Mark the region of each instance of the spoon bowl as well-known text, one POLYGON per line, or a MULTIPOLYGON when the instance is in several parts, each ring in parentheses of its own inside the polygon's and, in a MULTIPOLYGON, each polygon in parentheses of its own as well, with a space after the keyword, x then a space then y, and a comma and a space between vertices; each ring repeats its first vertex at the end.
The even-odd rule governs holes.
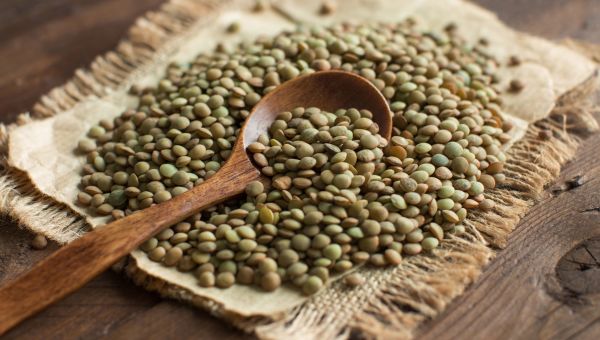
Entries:
POLYGON ((244 148, 256 140, 260 134, 265 133, 276 118, 278 114, 299 107, 316 107, 325 111, 334 112, 340 109, 356 108, 370 110, 373 114, 373 120, 379 127, 379 134, 386 139, 390 138, 392 127, 392 116, 387 102, 385 98, 374 85, 364 78, 355 74, 343 71, 322 71, 299 77, 291 81, 285 82, 266 95, 253 109, 244 126, 241 133, 244 148))
POLYGON ((0 335, 22 321, 76 290, 110 267, 114 263, 134 250, 145 241, 166 227, 173 225, 204 209, 243 193, 248 183, 258 180, 269 182, 254 165, 244 149, 269 128, 279 113, 298 107, 317 107, 330 112, 347 108, 368 109, 373 113, 373 121, 379 126, 381 136, 389 140, 392 127, 390 110, 385 99, 371 83, 357 75, 340 71, 315 72, 284 83, 265 96, 254 108, 243 127, 229 159, 210 179, 188 191, 167 201, 134 213, 89 232, 50 255, 24 274, 0 288, 0 335))

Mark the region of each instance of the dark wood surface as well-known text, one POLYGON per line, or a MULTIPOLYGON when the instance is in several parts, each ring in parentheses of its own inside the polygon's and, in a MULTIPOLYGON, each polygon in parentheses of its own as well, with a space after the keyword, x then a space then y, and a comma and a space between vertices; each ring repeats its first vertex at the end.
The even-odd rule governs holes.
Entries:
MULTIPOLYGON (((446 338, 566 338, 599 339, 600 334, 600 158, 597 151, 600 146, 600 134, 587 139, 574 161, 567 165, 557 183, 549 189, 544 200, 530 211, 513 234, 508 246, 484 272, 481 278, 449 306, 443 314, 424 325, 421 333, 425 339, 446 338), (582 176, 582 185, 568 190, 557 190, 578 174, 582 176)), ((134 19, 145 11, 157 8, 162 0, 2 0, 0 6, 0 120, 10 123, 20 111, 28 111, 39 96, 70 78, 76 68, 88 65, 95 55, 112 49, 134 19)), ((114 339, 209 338, 231 339, 245 336, 204 312, 159 297, 135 286, 125 278, 111 271, 107 271, 75 293, 9 332, 4 339, 106 338, 114 339)), ((492 10, 513 27, 549 38, 557 39, 569 37, 600 44, 600 1, 593 0, 476 0, 482 5, 492 10)), ((53 244, 41 251, 32 250, 29 244, 33 236, 9 221, 0 223, 0 283, 19 274, 58 248, 53 244)))

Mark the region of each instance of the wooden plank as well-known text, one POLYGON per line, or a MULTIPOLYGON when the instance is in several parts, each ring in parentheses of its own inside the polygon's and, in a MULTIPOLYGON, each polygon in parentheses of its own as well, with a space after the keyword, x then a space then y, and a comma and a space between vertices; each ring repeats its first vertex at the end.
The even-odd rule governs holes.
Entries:
MULTIPOLYGON (((591 260, 580 253, 568 256, 573 265, 558 270, 578 279, 559 282, 554 265, 579 242, 600 234, 599 212, 593 209, 600 207, 599 157, 600 137, 596 136, 587 142, 574 161, 566 167, 559 183, 578 174, 585 174, 583 186, 553 197, 548 193, 542 204, 535 207, 512 236, 509 245, 485 271, 481 279, 467 290, 466 294, 454 301, 441 316, 423 326, 423 338, 495 338, 511 336, 517 338, 567 338, 600 339, 600 293, 577 290, 579 286, 599 287, 598 269, 591 260), (579 277, 575 271, 576 265, 586 268, 579 277)), ((100 2, 91 0, 3 0, 0 7, 0 121, 11 122, 18 112, 28 110, 39 96, 68 79, 76 68, 88 65, 96 55, 113 48, 135 18, 150 9, 157 7, 163 0, 105 0, 100 2)), ((137 287, 118 274, 107 272, 76 293, 13 330, 5 338, 31 339, 48 338, 96 338, 106 336, 113 338, 234 338, 242 334, 204 312, 170 301, 166 301, 137 287)), ((572 37, 600 44, 600 3, 595 0, 475 0, 494 11, 513 27, 550 38, 572 37)), ((32 251, 28 244, 32 236, 8 221, 2 221, 0 227, 0 283, 13 277, 57 248, 54 244, 42 251, 32 251)))
POLYGON ((200 338, 207 339, 216 339, 225 340, 229 339, 250 338, 220 320, 213 318, 198 310, 191 307, 185 306, 173 301, 164 301, 130 319, 128 322, 117 327, 111 328, 110 333, 110 337, 114 339, 130 339, 134 338, 143 339, 163 338, 171 335, 177 339, 196 339, 200 338))
POLYGON ((3 0, 0 5, 0 72, 0 112, 3 121, 12 121, 18 113, 28 111, 41 95, 69 79, 77 68, 88 66, 95 56, 114 48, 136 18, 149 10, 157 8, 164 0, 105 0, 101 1, 89 0, 78 1, 70 0, 56 0, 52 1, 36 0, 3 0))
POLYGON ((500 19, 517 29, 541 36, 554 39, 572 38, 600 44, 600 19, 600 3, 596 0, 501 0, 474 0, 474 2, 497 13, 500 19))

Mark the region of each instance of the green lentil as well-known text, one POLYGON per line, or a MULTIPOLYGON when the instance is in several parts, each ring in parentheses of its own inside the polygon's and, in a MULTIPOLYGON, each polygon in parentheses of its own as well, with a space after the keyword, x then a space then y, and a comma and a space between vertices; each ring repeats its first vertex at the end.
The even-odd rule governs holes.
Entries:
POLYGON ((280 275, 275 272, 269 272, 262 276, 261 281, 261 287, 266 291, 273 291, 277 289, 281 284, 281 280, 280 275))
POLYGON ((200 274, 198 278, 199 285, 203 287, 213 287, 215 284, 215 277, 214 273, 206 271, 200 274))
POLYGON ((264 187, 262 183, 258 181, 253 181, 246 186, 246 194, 252 197, 256 197, 264 191, 264 187))
POLYGON ((222 288, 226 288, 230 287, 234 284, 235 280, 235 277, 233 273, 229 272, 221 272, 216 276, 215 283, 217 287, 222 288))
POLYGON ((363 285, 365 282, 365 278, 361 275, 357 273, 353 273, 344 277, 344 282, 346 286, 351 287, 357 287, 363 285))
POLYGON ((422 242, 421 240, 421 245, 424 250, 430 250, 434 249, 439 245, 439 241, 437 238, 433 237, 426 237, 428 238, 424 238, 422 242))
POLYGON ((161 175, 167 178, 170 178, 177 173, 177 169, 174 165, 170 164, 162 164, 159 169, 161 175))
POLYGON ((303 289, 304 294, 309 295, 315 294, 317 292, 323 287, 323 283, 322 279, 316 276, 309 276, 302 286, 302 291, 303 289))

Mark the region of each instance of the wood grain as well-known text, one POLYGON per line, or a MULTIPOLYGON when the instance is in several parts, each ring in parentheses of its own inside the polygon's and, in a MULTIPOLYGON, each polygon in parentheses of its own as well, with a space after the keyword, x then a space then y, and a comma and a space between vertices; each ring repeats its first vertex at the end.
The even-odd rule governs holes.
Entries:
POLYGON ((0 62, 0 112, 4 121, 13 120, 18 113, 28 111, 40 96, 69 79, 77 68, 88 66, 95 56, 115 47, 135 18, 149 10, 157 8, 165 0, 115 0, 107 1, 85 0, 25 0, 7 0, 0 2, 0 62))
MULTIPOLYGON (((466 294, 452 303, 444 314, 423 326, 423 338, 499 338, 509 336, 515 338, 600 339, 600 296, 596 293, 572 295, 573 286, 559 280, 555 267, 566 254, 598 235, 598 215, 600 184, 597 179, 600 171, 597 154, 600 144, 598 136, 586 141, 575 160, 565 168, 557 186, 576 175, 584 174, 584 185, 553 197, 550 188, 543 203, 534 207, 512 236, 509 245, 485 271, 481 279, 467 290, 466 294)), ((145 11, 156 7, 163 0, 101 0, 3 0, 0 4, 0 110, 2 122, 12 121, 18 112, 28 110, 39 96, 68 79, 76 68, 90 64, 95 55, 113 48, 135 18, 145 11)), ((15 328, 3 338, 10 339, 78 338, 82 339, 106 337, 117 339, 203 338, 226 339, 244 337, 241 333, 206 313, 175 302, 164 300, 135 286, 120 275, 107 271, 72 295, 15 328)), ((498 13, 499 17, 516 28, 549 38, 571 37, 600 44, 600 3, 595 0, 475 0, 498 13)), ((41 251, 31 250, 28 243, 33 236, 5 220, 0 227, 0 282, 14 277, 57 249, 54 244, 41 251)), ((595 274, 589 276, 594 287, 600 286, 595 274)), ((597 266, 582 272, 595 273, 597 266)), ((590 261, 577 256, 576 261, 590 261)))

